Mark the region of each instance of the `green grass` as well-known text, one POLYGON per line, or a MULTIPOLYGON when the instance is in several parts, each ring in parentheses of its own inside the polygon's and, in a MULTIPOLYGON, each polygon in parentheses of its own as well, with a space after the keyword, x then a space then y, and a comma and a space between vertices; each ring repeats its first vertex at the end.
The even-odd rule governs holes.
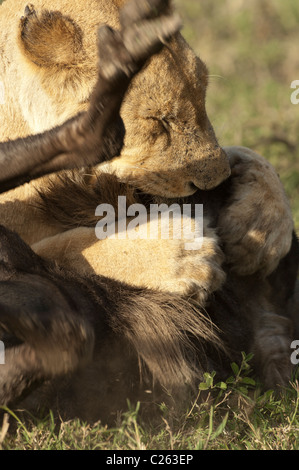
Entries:
MULTIPOLYGON (((206 63, 210 71, 210 83, 207 101, 208 113, 222 145, 243 145, 251 147, 265 156, 275 167, 279 173, 291 202, 297 230, 299 229, 299 107, 291 104, 290 100, 292 80, 299 79, 298 59, 299 45, 299 0, 221 0, 175 0, 185 24, 183 34, 206 63)), ((165 406, 161 406, 164 416, 160 424, 153 426, 143 423, 137 409, 130 409, 123 416, 121 424, 114 429, 109 429, 99 424, 92 426, 78 421, 55 423, 52 416, 27 424, 9 414, 10 429, 16 424, 16 431, 7 433, 5 422, 0 433, 0 443, 3 449, 103 449, 107 450, 128 449, 281 449, 299 449, 299 420, 298 416, 299 386, 295 380, 279 397, 272 392, 262 393, 249 376, 248 361, 244 361, 241 372, 233 365, 232 376, 223 384, 215 384, 213 375, 206 375, 205 381, 200 387, 198 399, 178 417, 174 418, 165 406)))
POLYGON ((262 392, 252 378, 249 359, 244 356, 241 368, 232 363, 232 375, 224 382, 217 383, 213 374, 205 374, 205 380, 200 384, 197 398, 187 410, 179 416, 174 417, 164 404, 160 406, 162 417, 160 424, 152 425, 143 423, 139 415, 139 405, 124 413, 120 425, 114 428, 108 428, 98 423, 92 426, 78 420, 56 423, 51 414, 43 420, 32 420, 32 424, 26 424, 15 415, 7 411, 6 418, 16 429, 9 433, 3 424, 3 433, 0 428, 0 447, 4 450, 134 450, 280 450, 292 450, 299 449, 299 417, 297 412, 299 403, 299 385, 296 381, 278 397, 273 391, 262 392))
POLYGON ((290 100, 291 92, 290 86, 293 80, 299 79, 298 56, 299 32, 298 28, 299 16, 299 4, 297 0, 252 0, 248 3, 244 0, 225 0, 221 2, 206 0, 195 2, 191 0, 176 0, 177 6, 184 20, 184 34, 195 50, 208 65, 210 73, 210 84, 207 100, 208 113, 222 145, 242 145, 250 147, 265 156, 275 167, 280 175, 291 203, 297 230, 299 229, 299 105, 293 105, 290 100))

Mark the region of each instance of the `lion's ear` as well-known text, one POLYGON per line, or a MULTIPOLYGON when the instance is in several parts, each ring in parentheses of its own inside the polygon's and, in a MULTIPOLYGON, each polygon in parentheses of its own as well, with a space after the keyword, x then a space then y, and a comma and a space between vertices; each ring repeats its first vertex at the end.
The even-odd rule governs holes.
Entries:
POLYGON ((20 22, 19 42, 22 50, 26 57, 38 66, 47 67, 57 66, 70 68, 78 65, 83 60, 84 56, 82 41, 82 32, 79 26, 70 18, 61 14, 60 12, 43 10, 39 15, 32 6, 25 7, 25 13, 20 22))

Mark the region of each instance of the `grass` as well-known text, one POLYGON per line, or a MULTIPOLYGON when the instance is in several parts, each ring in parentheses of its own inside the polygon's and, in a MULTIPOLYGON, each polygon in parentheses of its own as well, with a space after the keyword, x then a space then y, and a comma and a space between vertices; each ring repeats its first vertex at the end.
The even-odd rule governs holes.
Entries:
POLYGON ((299 227, 299 105, 291 104, 291 83, 299 77, 298 63, 299 19, 299 5, 297 0, 250 0, 225 0, 221 2, 205 0, 198 2, 190 0, 176 0, 177 7, 183 17, 185 26, 183 33, 195 50, 208 65, 210 72, 210 84, 207 100, 208 113, 222 145, 242 145, 250 147, 263 155, 272 163, 279 173, 291 203, 297 231, 299 227))
POLYGON ((252 378, 249 358, 244 355, 241 366, 232 363, 232 375, 224 382, 216 383, 214 374, 205 374, 204 381, 200 384, 197 397, 192 406, 178 417, 174 418, 166 407, 161 404, 162 419, 160 424, 155 426, 143 423, 139 415, 139 404, 134 408, 130 407, 123 415, 121 423, 117 428, 108 428, 98 423, 92 426, 77 420, 57 424, 51 413, 43 420, 32 419, 32 423, 27 425, 14 414, 7 410, 7 415, 10 422, 16 423, 16 431, 7 434, 4 421, 2 436, 0 430, 0 445, 3 450, 104 450, 108 451, 129 450, 233 450, 291 450, 299 448, 299 417, 297 412, 299 404, 299 385, 297 381, 293 382, 289 389, 282 392, 281 396, 276 396, 273 391, 262 392, 252 378))
MULTIPOLYGON (((208 113, 222 145, 243 145, 251 147, 265 156, 275 167, 279 173, 291 202, 297 231, 299 227, 299 105, 293 105, 290 100, 292 80, 299 79, 298 60, 299 29, 299 0, 253 0, 249 2, 244 0, 174 0, 185 23, 183 34, 206 63, 210 71, 210 83, 207 101, 208 113)), ((232 364, 232 376, 224 383, 217 384, 212 374, 207 374, 198 391, 198 398, 180 417, 174 418, 165 406, 161 406, 164 418, 159 425, 151 426, 142 422, 138 408, 129 407, 122 417, 121 424, 114 429, 108 429, 99 423, 93 426, 78 421, 55 423, 52 414, 42 420, 32 419, 32 424, 28 424, 8 412, 10 426, 16 425, 16 431, 7 434, 6 420, 0 428, 0 444, 3 449, 64 449, 137 450, 165 449, 184 450, 204 449, 279 450, 299 449, 299 386, 296 380, 278 397, 271 390, 263 394, 249 374, 251 362, 245 357, 241 369, 232 364)))

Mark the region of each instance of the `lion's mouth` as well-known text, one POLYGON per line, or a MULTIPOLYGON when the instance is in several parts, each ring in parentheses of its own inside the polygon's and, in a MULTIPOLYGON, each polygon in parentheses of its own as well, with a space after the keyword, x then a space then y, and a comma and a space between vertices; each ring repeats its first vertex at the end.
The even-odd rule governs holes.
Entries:
POLYGON ((188 183, 188 189, 191 191, 189 192, 193 194, 198 191, 199 189, 193 182, 189 182, 191 183, 188 183))

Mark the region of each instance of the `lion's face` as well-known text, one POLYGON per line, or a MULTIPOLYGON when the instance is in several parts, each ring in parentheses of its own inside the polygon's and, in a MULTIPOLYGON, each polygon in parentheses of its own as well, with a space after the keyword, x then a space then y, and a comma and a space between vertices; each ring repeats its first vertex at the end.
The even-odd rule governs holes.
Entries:
MULTIPOLYGON (((205 109, 205 99, 208 77, 206 66, 194 53, 179 33, 162 52, 151 59, 148 65, 134 80, 122 107, 122 116, 126 129, 125 143, 121 155, 102 168, 106 171, 114 172, 122 179, 149 193, 169 197, 190 196, 198 188, 206 190, 214 188, 231 174, 227 156, 219 146, 205 109)), ((26 29, 26 38, 30 38, 30 51, 20 31, 20 19, 26 4, 24 0, 6 0, 1 9, 3 21, 9 22, 11 31, 7 38, 0 34, 0 43, 3 47, 3 58, 11 65, 3 70, 0 63, 0 71, 4 78, 7 95, 7 105, 1 107, 0 114, 1 126, 0 133, 5 139, 39 132, 61 123, 87 107, 89 97, 97 76, 97 29, 100 23, 107 22, 116 28, 118 23, 118 7, 124 0, 90 0, 82 5, 80 1, 74 3, 69 0, 53 0, 50 8, 60 10, 64 16, 56 26, 61 34, 49 35, 48 24, 43 28, 37 19, 30 27, 38 27, 38 34, 33 34, 34 29, 26 29), (77 38, 75 57, 70 58, 71 63, 67 66, 64 59, 71 56, 75 40, 72 35, 77 38), (49 64, 45 64, 45 57, 50 57, 49 64), (57 44, 51 44, 55 39, 57 44)), ((46 5, 45 0, 36 0, 35 7, 40 13, 46 5)))
POLYGON ((175 197, 191 195, 199 188, 205 190, 214 188, 231 174, 227 156, 218 144, 211 124, 206 113, 205 100, 208 77, 206 66, 193 52, 179 34, 175 40, 157 56, 153 58, 145 70, 135 79, 122 108, 122 115, 126 129, 125 145, 120 156, 104 167, 110 171, 115 171, 117 175, 149 193, 169 197, 175 197))

